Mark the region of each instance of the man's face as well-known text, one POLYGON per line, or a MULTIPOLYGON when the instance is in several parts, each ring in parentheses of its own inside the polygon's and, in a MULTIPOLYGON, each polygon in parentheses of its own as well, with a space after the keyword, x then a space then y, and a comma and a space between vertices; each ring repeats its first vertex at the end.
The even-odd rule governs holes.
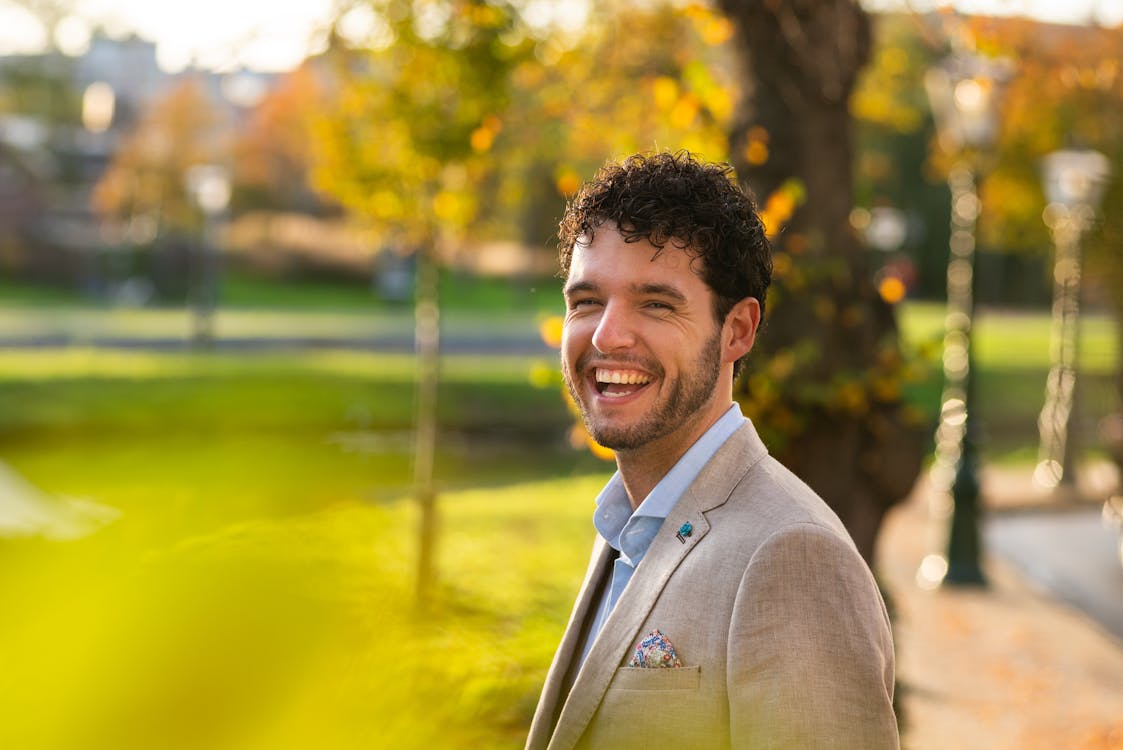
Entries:
POLYGON ((670 242, 660 251, 646 241, 626 242, 612 224, 600 226, 591 243, 576 243, 564 292, 567 306, 562 342, 562 366, 566 384, 580 409, 589 432, 598 443, 618 451, 635 450, 658 442, 669 450, 684 451, 730 405, 729 393, 720 398, 717 386, 722 367, 722 328, 713 320, 713 293, 691 268, 691 256, 670 242))

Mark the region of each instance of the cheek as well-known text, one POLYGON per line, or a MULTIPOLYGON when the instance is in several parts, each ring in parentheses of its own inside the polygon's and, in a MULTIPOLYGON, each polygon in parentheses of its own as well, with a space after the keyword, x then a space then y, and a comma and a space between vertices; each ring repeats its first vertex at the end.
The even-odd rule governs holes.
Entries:
POLYGON ((560 344, 560 355, 563 366, 567 368, 573 364, 579 355, 572 329, 568 325, 563 329, 560 344))
POLYGON ((564 356, 569 351, 573 351, 587 345, 590 339, 593 328, 584 320, 566 319, 562 326, 560 347, 564 356))

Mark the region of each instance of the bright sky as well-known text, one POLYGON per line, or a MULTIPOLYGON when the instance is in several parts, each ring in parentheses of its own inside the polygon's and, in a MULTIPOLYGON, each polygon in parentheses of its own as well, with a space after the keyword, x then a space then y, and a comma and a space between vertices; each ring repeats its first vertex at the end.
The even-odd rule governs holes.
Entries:
MULTIPOLYGON (((115 37, 132 31, 157 43, 158 62, 168 71, 178 71, 193 61, 200 67, 226 69, 244 66, 268 70, 292 69, 309 52, 323 44, 326 24, 333 4, 331 0, 119 0, 75 0, 77 15, 61 24, 57 40, 62 50, 74 53, 83 51, 94 23, 99 24, 115 37)), ((16 8, 14 0, 0 0, 0 52, 35 51, 42 48, 46 36, 38 23, 16 8)))
MULTIPOLYGON (((79 55, 84 49, 94 24, 99 23, 115 36, 131 31, 157 43, 159 65, 169 71, 178 71, 193 62, 202 67, 225 70, 243 66, 264 70, 284 70, 292 68, 309 52, 322 48, 325 28, 334 0, 99 0, 74 0, 78 13, 62 24, 56 39, 63 50, 79 55)), ((1066 23, 1086 23, 1093 21, 1109 27, 1123 23, 1123 0, 954 0, 961 11, 1003 15, 1028 14, 1044 20, 1066 23)), ((38 23, 17 8, 18 0, 0 0, 0 54, 41 50, 46 36, 38 23)), ((939 0, 862 0, 870 10, 910 8, 923 11, 947 3, 939 0)), ((560 17, 573 0, 524 0, 524 5, 540 17, 560 17)))

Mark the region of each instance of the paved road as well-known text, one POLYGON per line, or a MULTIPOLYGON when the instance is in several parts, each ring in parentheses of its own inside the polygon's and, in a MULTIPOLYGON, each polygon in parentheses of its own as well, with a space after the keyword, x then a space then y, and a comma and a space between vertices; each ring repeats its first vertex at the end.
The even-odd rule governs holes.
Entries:
POLYGON ((993 514, 984 525, 985 541, 989 549, 1011 561, 1033 581, 1054 596, 1084 611, 1123 643, 1123 565, 1120 560, 1117 532, 1104 528, 1099 507, 993 514))
MULTIPOLYGON (((221 309, 214 314, 214 350, 256 351, 340 348, 386 352, 412 352, 414 347, 413 318, 407 311, 390 313, 221 309)), ((193 319, 189 310, 156 308, 148 309, 98 308, 31 309, 6 306, 0 300, 0 349, 27 349, 75 346, 118 349, 187 350, 192 348, 193 319)), ((442 350, 450 354, 549 354, 552 350, 541 340, 538 313, 476 314, 456 310, 441 316, 442 350)))

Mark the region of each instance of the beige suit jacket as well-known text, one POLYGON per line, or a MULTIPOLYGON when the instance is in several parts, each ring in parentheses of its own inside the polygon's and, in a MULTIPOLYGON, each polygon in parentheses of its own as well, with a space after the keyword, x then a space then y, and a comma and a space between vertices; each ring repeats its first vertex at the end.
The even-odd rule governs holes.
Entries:
POLYGON ((874 579, 836 515, 804 484, 770 456, 750 423, 744 425, 718 450, 670 513, 578 670, 584 630, 596 607, 598 591, 611 565, 610 548, 598 537, 587 574, 545 684, 526 745, 529 750, 664 748, 849 748, 867 750, 898 747, 898 730, 893 710, 894 658, 888 615, 874 579), (657 628, 671 640, 683 665, 679 668, 646 669, 626 667, 639 640, 657 628), (682 543, 675 533, 685 521, 694 526, 682 543))

